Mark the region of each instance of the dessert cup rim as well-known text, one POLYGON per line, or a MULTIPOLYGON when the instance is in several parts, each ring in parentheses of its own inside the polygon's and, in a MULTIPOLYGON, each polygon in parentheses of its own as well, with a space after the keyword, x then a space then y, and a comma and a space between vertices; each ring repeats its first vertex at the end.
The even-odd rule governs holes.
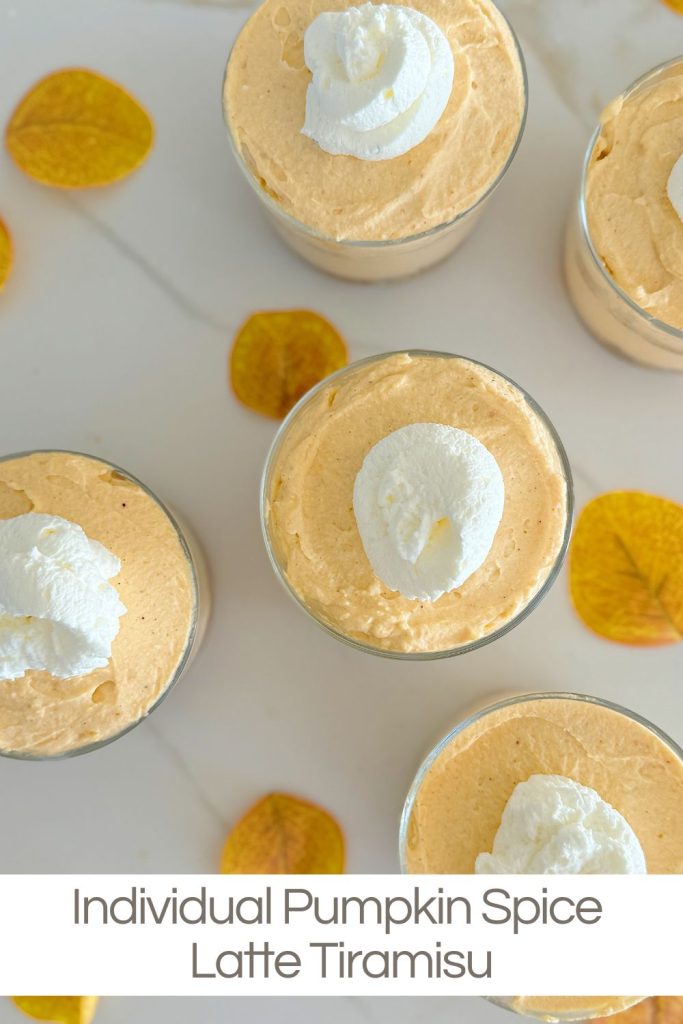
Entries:
POLYGON ((553 1021, 559 1024, 589 1021, 598 1019, 602 1020, 617 1016, 638 1005, 649 997, 645 996, 629 997, 620 997, 628 1000, 633 999, 620 1006, 607 1012, 601 1009, 587 1016, 573 1011, 561 1012, 555 1011, 551 1016, 546 1013, 532 1016, 528 1011, 519 1010, 505 1001, 506 997, 500 997, 486 996, 486 1001, 517 1016, 521 1016, 529 1020, 553 1021))
MULTIPOLYGON (((616 281, 606 268, 596 249, 591 236, 587 213, 586 192, 588 174, 594 148, 602 130, 602 124, 600 121, 592 133, 582 164, 577 207, 580 231, 595 266, 616 295, 640 318, 646 323, 672 338, 675 342, 683 343, 683 331, 649 313, 629 296, 616 281)), ((623 99, 627 99, 641 90, 649 86, 653 80, 669 69, 683 64, 683 54, 661 63, 641 75, 626 88, 620 95, 623 99)), ((665 351, 680 354, 680 344, 671 346, 664 344, 660 339, 648 338, 651 343, 665 351)))
POLYGON ((190 569, 193 592, 192 620, 183 654, 168 684, 143 715, 114 734, 81 746, 52 754, 18 750, 7 750, 0 747, 0 757, 25 761, 55 761, 68 759, 96 751, 114 742, 133 730, 156 710, 176 685, 186 669, 198 632, 200 601, 199 577, 195 560, 183 531, 174 515, 163 501, 145 484, 131 473, 108 459, 73 449, 51 448, 35 448, 0 456, 0 464, 17 459, 42 454, 70 455, 99 463, 120 474, 137 486, 152 499, 167 517, 173 527, 190 569))
POLYGON ((562 568, 570 540, 574 510, 573 480, 569 460, 561 440, 551 420, 537 402, 515 381, 500 371, 478 360, 460 354, 424 349, 406 349, 386 352, 356 360, 325 378, 303 395, 281 423, 269 448, 260 482, 259 505, 262 535, 272 568, 284 589, 300 608, 321 628, 331 636, 360 651, 382 657, 406 661, 431 661, 461 655, 480 648, 507 634, 528 616, 548 593, 562 568), (477 639, 454 647, 436 651, 396 651, 368 644, 344 634, 316 615, 302 599, 288 581, 286 573, 276 555, 269 530, 269 487, 271 474, 282 444, 293 422, 305 407, 326 387, 346 374, 368 365, 401 355, 418 357, 455 359, 471 363, 489 371, 511 384, 522 396, 546 429, 555 447, 565 481, 566 494, 565 509, 566 519, 562 542, 550 571, 538 590, 518 613, 497 629, 477 639))
POLYGON ((524 133, 527 120, 529 103, 529 84, 526 63, 521 44, 508 16, 501 10, 495 0, 488 0, 503 19, 511 35, 521 71, 523 94, 523 108, 516 137, 506 160, 499 172, 473 204, 449 220, 420 232, 398 238, 382 239, 353 239, 337 238, 323 234, 283 209, 281 205, 266 192, 244 162, 232 132, 226 101, 226 88, 230 64, 236 43, 243 30, 259 8, 252 12, 240 29, 230 50, 222 81, 222 114, 233 154, 240 169, 253 190, 272 214, 281 219, 291 228, 297 229, 317 241, 333 245, 362 249, 389 248, 426 240, 435 235, 450 228, 481 207, 492 195, 507 173, 519 149, 524 133))
POLYGON ((672 753, 679 761, 683 762, 683 748, 658 726, 640 714, 618 703, 592 695, 567 691, 524 693, 499 700, 480 708, 466 716, 440 739, 421 762, 411 784, 402 809, 399 826, 399 865, 402 874, 409 874, 406 855, 408 830, 415 800, 427 774, 437 759, 454 738, 485 717, 500 710, 520 704, 549 700, 559 700, 593 704, 625 716, 653 733, 672 753))

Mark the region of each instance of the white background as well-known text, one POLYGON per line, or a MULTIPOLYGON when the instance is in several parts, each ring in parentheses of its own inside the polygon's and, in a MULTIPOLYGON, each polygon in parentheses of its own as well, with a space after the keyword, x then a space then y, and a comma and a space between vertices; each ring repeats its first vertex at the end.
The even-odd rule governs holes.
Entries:
MULTIPOLYGON (((228 827, 255 798, 276 787, 319 800, 337 816, 347 835, 350 872, 396 870, 396 832, 402 800, 421 755, 472 703, 509 689, 580 689, 627 704, 683 739, 680 681, 683 649, 639 650, 613 646, 590 635, 570 611, 564 575, 536 613, 506 638, 465 658, 417 666, 370 658, 337 644, 308 622, 276 584, 261 546, 256 510, 257 481, 275 426, 237 406, 226 386, 226 357, 235 328, 254 309, 309 305, 330 317, 348 337, 353 357, 402 346, 442 348, 476 356, 518 379, 549 412, 566 444, 575 471, 578 505, 603 490, 639 487, 683 502, 680 376, 649 371, 621 361, 595 344, 576 321, 563 290, 559 268, 561 230, 590 128, 600 105, 640 72, 683 49, 683 22, 655 0, 506 0, 528 56, 532 95, 528 128, 519 155, 476 234, 453 259, 416 280, 386 286, 358 287, 323 277, 292 257, 259 219, 254 198, 232 164, 220 117, 220 81, 229 46, 246 12, 181 0, 0 0, 0 124, 27 87, 53 67, 83 63, 121 80, 152 110, 159 131, 155 149, 144 169, 121 185, 91 194, 63 195, 26 180, 0 152, 0 213, 12 227, 17 249, 15 272, 0 300, 0 451, 50 446, 79 448, 115 460, 146 481, 190 520, 204 543, 213 573, 215 612, 206 642, 190 674, 151 720, 117 744, 86 758, 51 764, 0 763, 0 870, 214 872, 228 827)), ((502 1012, 480 1002, 423 1004, 420 1000, 309 1002, 248 1003, 116 1001, 102 1005, 97 1024, 184 1024, 189 1013, 202 1024, 221 1020, 410 1024, 424 1018, 494 1024, 502 1012)), ((0 1002, 0 1024, 19 1019, 0 1002)))
POLYGON ((460 995, 603 996, 607 993, 681 992, 680 945, 673 937, 679 924, 671 909, 683 903, 683 876, 444 876, 414 877, 376 874, 309 876, 120 876, 0 876, 0 950, 0 990, 65 995, 78 990, 132 994, 264 993, 270 995, 460 995), (225 924, 212 924, 210 908, 203 925, 196 925, 203 888, 208 909, 213 899, 217 918, 226 920, 230 898, 244 906, 225 924), (421 954, 412 979, 405 953, 427 953, 433 962, 432 978, 421 954), (259 952, 252 967, 243 950, 269 950, 268 971, 259 952), (458 899, 451 912, 439 908, 439 896, 458 899), (157 925, 151 916, 148 900, 158 916, 167 902, 171 908, 157 925), (397 951, 402 954, 395 970, 382 960, 397 951), (443 954, 450 976, 438 969, 437 949, 443 954), (651 954, 651 935, 663 939, 656 956, 651 954), (180 905, 179 920, 173 924, 173 895, 180 905), (459 963, 468 969, 460 978, 451 969, 459 963), (36 987, 36 963, 41 964, 40 988, 36 987), (347 918, 339 907, 350 897, 347 918), (255 900, 271 906, 257 913, 255 900), (368 901, 362 913, 354 900, 368 901), (384 906, 379 917, 372 900, 384 906), (279 953, 282 972, 275 969, 279 953))

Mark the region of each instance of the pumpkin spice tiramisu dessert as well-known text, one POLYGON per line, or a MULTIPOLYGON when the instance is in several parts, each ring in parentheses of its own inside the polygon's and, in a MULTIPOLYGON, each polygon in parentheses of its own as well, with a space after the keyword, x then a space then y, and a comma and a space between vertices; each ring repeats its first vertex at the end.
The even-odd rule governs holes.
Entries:
POLYGON ((683 370, 683 59, 679 58, 651 71, 606 107, 587 154, 578 202, 569 221, 566 251, 566 275, 570 294, 582 319, 597 338, 625 356, 648 365, 683 370))
POLYGON ((526 85, 521 55, 511 28, 491 0, 411 0, 406 4, 363 3, 356 7, 343 0, 266 0, 250 17, 237 39, 228 64, 224 89, 224 110, 237 159, 280 233, 297 252, 324 270, 345 277, 367 280, 396 277, 416 272, 449 254, 471 230, 486 199, 501 179, 519 143, 526 111, 526 85))
POLYGON ((0 753, 40 758, 73 753, 96 747, 122 734, 148 714, 180 674, 200 637, 197 563, 172 516, 142 484, 110 464, 88 456, 58 451, 28 453, 0 460, 0 753))
POLYGON ((562 445, 542 412, 522 390, 502 375, 470 359, 418 351, 389 354, 356 363, 320 383, 293 411, 277 435, 264 475, 262 512, 266 539, 276 571, 301 605, 334 634, 371 651, 399 656, 430 657, 460 652, 498 636, 526 613, 556 575, 566 547, 571 515, 571 483, 562 445))
MULTIPOLYGON (((418 874, 677 874, 683 872, 683 751, 657 728, 627 710, 590 697, 572 694, 533 694, 508 699, 479 711, 463 722, 440 742, 421 765, 405 804, 400 835, 400 853, 403 871, 418 874)), ((625 995, 510 997, 495 1000, 521 1014, 547 1021, 581 1020, 619 1012, 641 998, 625 995)))

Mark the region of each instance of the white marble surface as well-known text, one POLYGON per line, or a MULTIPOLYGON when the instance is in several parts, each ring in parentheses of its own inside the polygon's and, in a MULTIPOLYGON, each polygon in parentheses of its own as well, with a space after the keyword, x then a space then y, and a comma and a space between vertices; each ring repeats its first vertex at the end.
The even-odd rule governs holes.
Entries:
MULTIPOLYGON (((257 481, 274 426, 236 405, 226 385, 226 357, 236 325, 254 309, 301 305, 317 308, 336 322, 349 339, 353 356, 404 346, 443 348, 476 356, 517 378, 546 408, 563 436, 574 467, 579 506, 602 489, 641 488, 683 501, 680 376, 641 369, 614 357, 595 344, 573 317, 558 271, 561 230, 591 122, 601 104, 636 75, 683 48, 683 22, 655 0, 505 0, 528 55, 532 97, 528 129, 518 157, 477 233, 454 258, 418 280, 369 288, 329 280, 299 262, 269 233, 231 160, 221 121, 219 91, 226 54, 246 11, 208 0, 0 0, 0 125, 25 89, 51 68, 83 63, 122 81, 144 101, 158 123, 157 145, 145 168, 123 184, 96 193, 64 195, 29 182, 0 153, 0 211, 16 237, 16 269, 0 301, 0 450, 52 446, 87 450, 118 462, 145 480, 193 522, 211 561, 215 600, 214 620, 193 670, 153 718, 123 740, 91 756, 54 764, 0 763, 0 871, 212 871, 230 822, 255 798, 274 787, 299 793, 325 804, 346 828, 349 871, 396 870, 396 824, 406 788, 424 748, 473 700, 514 688, 585 690, 630 705, 683 740, 682 649, 640 650, 612 646, 588 634, 570 610, 564 576, 534 615, 504 639, 467 657, 417 666, 365 657, 327 638, 288 601, 273 577, 260 541, 256 509, 257 481)), ((179 1024, 190 1016, 197 1021, 397 1022, 462 1020, 494 1024, 502 1012, 480 1001, 220 1001, 110 1000, 97 1018, 104 1024, 179 1024)), ((0 1001, 0 1024, 19 1020, 12 1008, 0 1001)))

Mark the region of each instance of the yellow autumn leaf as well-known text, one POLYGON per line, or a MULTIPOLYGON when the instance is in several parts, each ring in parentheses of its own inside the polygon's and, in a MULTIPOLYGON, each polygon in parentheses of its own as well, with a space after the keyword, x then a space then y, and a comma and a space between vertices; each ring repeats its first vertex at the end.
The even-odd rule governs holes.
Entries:
POLYGON ((7 227, 0 217, 0 292, 3 289, 11 270, 13 259, 13 248, 11 236, 7 227))
POLYGON ((587 626, 601 636, 620 643, 647 646, 675 643, 683 639, 683 507, 671 501, 641 492, 611 492, 598 497, 586 506, 578 520, 571 545, 569 565, 570 591, 576 610, 587 626))
POLYGON ((683 997, 652 997, 645 1000, 628 1010, 607 1018, 601 1018, 593 1024, 683 1024, 683 997))
POLYGON ((273 793, 264 797, 248 810, 229 835, 222 853, 221 873, 248 874, 288 873, 315 874, 342 873, 344 869, 344 839, 340 827, 328 813, 316 805, 282 793, 273 793))
POLYGON ((88 69, 72 68, 55 72, 42 79, 22 98, 11 117, 6 130, 6 145, 17 166, 28 175, 44 184, 65 188, 82 188, 107 185, 128 175, 142 163, 151 148, 153 137, 153 125, 149 116, 136 100, 117 84, 88 69))
POLYGON ((683 0, 663 0, 664 3, 675 12, 679 14, 683 14, 683 0))
POLYGON ((92 996, 15 996, 11 999, 23 1013, 36 1020, 51 1022, 55 1024, 90 1024, 94 1017, 98 1002, 98 997, 92 996))
POLYGON ((348 358, 346 345, 341 335, 331 323, 315 312, 303 309, 258 312, 250 316, 236 334, 230 358, 230 378, 235 395, 243 404, 264 415, 282 419, 306 392, 325 377, 346 365, 348 358))

